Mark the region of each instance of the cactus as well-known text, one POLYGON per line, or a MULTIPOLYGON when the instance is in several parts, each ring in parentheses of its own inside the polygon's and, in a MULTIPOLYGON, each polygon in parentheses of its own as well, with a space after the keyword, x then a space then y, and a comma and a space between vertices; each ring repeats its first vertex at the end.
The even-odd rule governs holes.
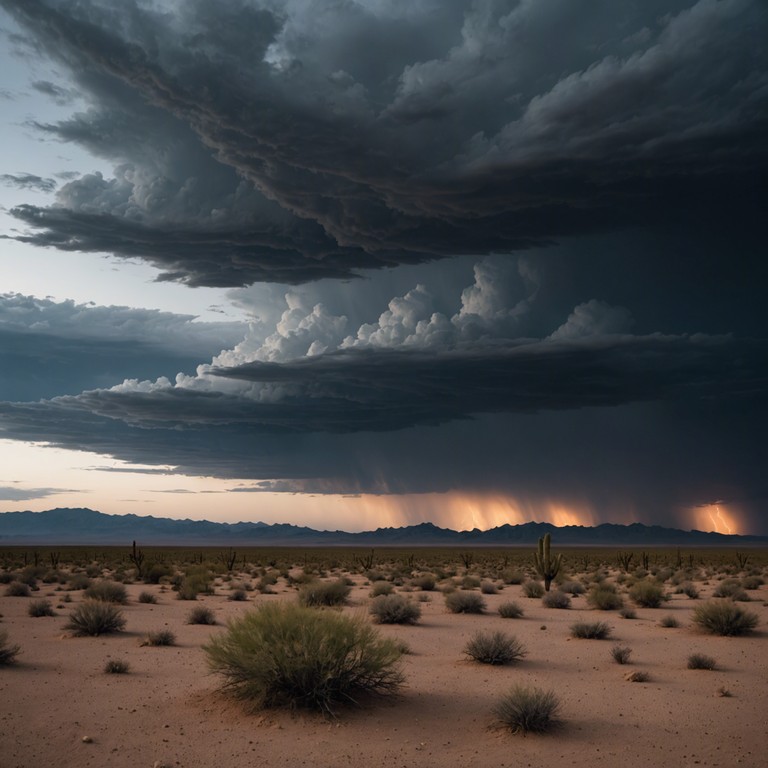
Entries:
POLYGON ((550 548, 551 542, 551 536, 548 532, 544 537, 540 538, 538 542, 538 550, 534 555, 536 570, 540 577, 544 580, 545 590, 549 591, 552 580, 556 577, 560 569, 562 562, 562 554, 558 554, 554 559, 551 556, 550 548))
POLYGON ((143 577, 143 564, 145 557, 144 553, 139 549, 137 547, 135 539, 132 543, 132 550, 128 555, 128 557, 135 567, 139 578, 143 577))
POLYGON ((619 564, 625 572, 629 570, 632 561, 634 557, 634 554, 630 552, 626 553, 620 552, 617 555, 617 560, 619 564))

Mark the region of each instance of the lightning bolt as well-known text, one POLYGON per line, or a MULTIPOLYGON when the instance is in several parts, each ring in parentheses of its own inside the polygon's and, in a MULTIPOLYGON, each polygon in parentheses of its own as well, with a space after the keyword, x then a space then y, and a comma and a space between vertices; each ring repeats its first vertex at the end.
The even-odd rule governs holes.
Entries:
POLYGON ((721 512, 719 506, 716 507, 717 513, 717 517, 723 524, 729 536, 732 532, 731 528, 723 517, 721 512))
POLYGON ((714 532, 719 532, 719 527, 718 523, 715 518, 710 508, 708 512, 713 528, 714 532))

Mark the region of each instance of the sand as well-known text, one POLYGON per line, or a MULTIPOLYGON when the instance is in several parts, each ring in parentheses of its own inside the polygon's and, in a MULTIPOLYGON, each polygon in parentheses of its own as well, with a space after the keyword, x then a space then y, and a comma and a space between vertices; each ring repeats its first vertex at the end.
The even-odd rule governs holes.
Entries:
MULTIPOLYGON (((383 626, 381 633, 405 640, 414 652, 402 660, 407 682, 399 695, 367 701, 362 709, 342 709, 336 719, 287 710, 250 713, 219 691, 220 679, 208 672, 201 645, 225 627, 186 625, 185 618, 195 604, 212 607, 220 623, 267 601, 295 600, 295 591, 278 585, 276 595, 248 594, 248 602, 229 602, 224 585, 195 603, 176 600, 174 593, 155 586, 127 584, 126 632, 95 638, 73 638, 63 630, 69 612, 82 598, 80 591, 52 617, 32 618, 26 614, 30 600, 48 596, 55 605, 63 594, 45 584, 32 598, 0 597, 1 626, 22 649, 16 665, 0 668, 0 768, 111 766, 115 768, 264 766, 297 767, 385 766, 395 768, 537 766, 737 766, 766 768, 768 756, 768 585, 750 593, 753 601, 743 605, 761 618, 758 630, 750 636, 727 638, 703 634, 690 626, 690 613, 698 601, 677 594, 660 609, 637 609, 637 619, 621 619, 617 613, 589 610, 583 596, 574 598, 571 610, 545 609, 540 600, 523 598, 520 586, 506 586, 498 595, 485 595, 489 610, 483 615, 454 615, 447 612, 440 592, 431 593, 419 624, 410 627, 383 626), (562 700, 561 727, 545 735, 514 735, 494 724, 492 707, 515 682, 553 689, 562 700), (477 629, 500 630, 516 635, 529 652, 519 664, 496 667, 467 660, 461 651, 477 629), (614 634, 607 640, 571 640, 568 626, 577 620, 608 621, 614 634), (169 628, 177 635, 177 647, 141 647, 147 631, 169 628), (686 661, 691 652, 707 653, 719 662, 715 671, 687 670, 686 661), (501 601, 517 600, 526 612, 521 619, 501 619, 495 612, 501 601), (630 665, 616 665, 609 652, 616 642, 633 648, 630 665), (126 659, 132 670, 126 675, 110 675, 103 672, 107 659, 126 659), (158 605, 137 603, 137 595, 146 589, 158 595, 158 605), (627 682, 626 675, 637 670, 649 674, 648 682, 627 682), (679 621, 679 628, 662 628, 660 619, 671 614, 679 621)), ((347 612, 367 612, 369 587, 358 574, 347 612)), ((702 587, 702 599, 710 595, 715 583, 702 587)))

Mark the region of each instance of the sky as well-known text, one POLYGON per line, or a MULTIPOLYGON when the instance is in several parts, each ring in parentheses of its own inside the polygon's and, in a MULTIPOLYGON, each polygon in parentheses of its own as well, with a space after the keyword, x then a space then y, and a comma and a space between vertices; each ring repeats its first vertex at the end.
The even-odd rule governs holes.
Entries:
POLYGON ((601 0, 586 6, 566 0, 227 0, 0 0, 0 511, 84 505, 108 513, 233 521, 260 520, 350 531, 427 522, 463 530, 536 520, 563 524, 633 523, 768 535, 768 336, 766 329, 765 203, 768 183, 768 8, 762 0, 601 0))

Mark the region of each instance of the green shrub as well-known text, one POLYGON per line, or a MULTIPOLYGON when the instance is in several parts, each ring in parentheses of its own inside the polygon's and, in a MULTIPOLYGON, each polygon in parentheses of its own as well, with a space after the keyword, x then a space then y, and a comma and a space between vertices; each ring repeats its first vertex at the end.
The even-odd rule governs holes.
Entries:
POLYGON ((534 581, 527 581, 522 585, 522 590, 525 597, 534 599, 541 598, 544 594, 544 587, 540 582, 534 581))
POLYGON ((8 635, 6 630, 2 629, 0 632, 0 666, 4 666, 9 665, 15 662, 16 657, 20 651, 20 645, 10 645, 8 642, 8 635))
POLYGON ((128 602, 127 592, 124 585, 108 580, 102 580, 92 584, 85 590, 84 597, 91 600, 97 600, 105 602, 124 605, 128 602))
POLYGON ((445 595, 445 604, 447 609, 452 613, 467 613, 478 614, 482 613, 486 606, 485 600, 477 593, 456 591, 445 595))
POLYGON ((421 608, 419 604, 400 595, 392 595, 384 595, 374 598, 370 606, 370 612, 377 622, 383 624, 414 624, 421 618, 421 608))
POLYGON ((52 605, 47 599, 40 600, 31 602, 28 607, 28 615, 31 617, 48 617, 56 615, 52 605))
POLYGON ((691 582, 683 582, 680 586, 680 593, 686 595, 690 599, 699 599, 699 591, 697 587, 691 582))
POLYGON ((330 712, 338 703, 356 703, 359 695, 369 693, 386 694, 394 691, 403 683, 403 676, 397 664, 401 654, 393 641, 381 638, 376 630, 359 616, 351 617, 333 612, 317 611, 288 602, 265 605, 230 622, 226 633, 213 638, 204 648, 210 668, 225 677, 224 687, 238 697, 249 701, 258 707, 305 707, 330 712))
POLYGON ((247 601, 247 593, 242 589, 234 589, 228 596, 228 600, 233 601, 247 601))
POLYGON ((480 631, 473 635, 464 648, 464 653, 475 661, 493 665, 505 664, 517 661, 524 657, 527 652, 523 645, 513 636, 498 631, 494 632, 486 632, 480 631))
POLYGON ((192 625, 215 625, 217 622, 214 614, 212 610, 204 606, 197 606, 191 610, 187 617, 186 623, 192 625))
POLYGON ((381 596, 391 595, 394 588, 390 582, 381 580, 373 582, 369 595, 374 598, 381 596))
POLYGON ((422 574, 411 580, 411 585, 424 591, 434 591, 436 584, 436 578, 431 574, 422 574))
POLYGON ((619 617, 626 619, 636 619, 637 615, 636 611, 632 608, 626 607, 628 608, 622 608, 619 612, 619 617))
POLYGON ((523 609, 515 601, 509 601, 499 605, 498 612, 501 618, 506 618, 511 619, 520 618, 524 613, 523 609))
POLYGON ((502 579, 505 584, 512 585, 517 585, 522 584, 525 580, 525 575, 523 572, 516 570, 508 570, 503 572, 502 579))
POLYGON ((467 575, 462 578, 461 585, 461 589, 468 590, 479 588, 481 585, 481 581, 477 576, 467 575))
POLYGON ((692 621, 702 629, 710 633, 725 636, 735 636, 747 634, 753 630, 758 624, 758 618, 755 614, 745 610, 729 599, 714 599, 695 607, 693 612, 692 621))
POLYGON ((483 581, 480 586, 481 594, 497 594, 499 590, 497 586, 493 582, 487 581, 483 581))
POLYGON ((8 585, 5 591, 5 595, 11 597, 29 597, 31 593, 29 585, 20 581, 11 581, 8 585))
POLYGON ((700 653, 694 653, 689 655, 687 661, 687 668, 694 670, 714 670, 716 667, 716 662, 714 658, 700 653))
POLYGON ((104 669, 104 672, 108 674, 125 674, 129 672, 130 666, 127 661, 118 659, 111 659, 106 662, 104 669))
POLYGON ((150 631, 142 645, 147 646, 159 647, 164 646, 172 646, 176 645, 176 636, 171 630, 158 630, 156 631, 150 631))
POLYGON ((157 604, 157 597, 153 593, 146 591, 142 591, 138 597, 138 602, 144 604, 157 604))
POLYGON ((652 608, 657 608, 666 600, 663 588, 658 584, 654 582, 644 580, 636 583, 630 588, 629 593, 632 600, 641 607, 652 608))
POLYGON ((144 578, 145 583, 152 584, 159 584, 162 578, 172 576, 172 570, 168 565, 160 563, 153 563, 146 572, 144 578))
POLYGON ((72 574, 68 580, 68 589, 72 591, 84 590, 91 586, 92 580, 85 574, 82 573, 72 574))
POLYGON ((574 596, 581 595, 586 591, 584 586, 581 582, 573 580, 568 580, 560 584, 559 588, 562 592, 570 594, 574 596))
POLYGON ((95 600, 86 600, 75 608, 70 614, 68 623, 65 625, 65 629, 72 630, 75 636, 97 636, 116 632, 124 629, 125 621, 122 612, 111 603, 95 600))
POLYGON ((611 655, 616 663, 623 665, 628 663, 632 652, 630 647, 616 645, 611 648, 611 655))
POLYGON ((611 632, 611 627, 604 622, 577 622, 570 626, 571 637, 583 639, 604 639, 610 636, 611 632))
POLYGON ((533 687, 517 686, 512 688, 497 704, 494 708, 494 713, 501 724, 507 727, 514 733, 542 733, 547 731, 557 724, 557 715, 561 704, 553 691, 547 691, 533 687))
POLYGON ((352 588, 342 579, 338 579, 330 582, 321 582, 323 581, 312 582, 302 587, 299 593, 299 601, 300 605, 307 607, 340 606, 345 604, 352 588))
POLYGON ((614 610, 622 608, 624 604, 622 597, 616 592, 616 588, 611 584, 603 582, 593 586, 587 596, 587 602, 590 607, 599 610, 614 610))
POLYGON ((679 627, 679 623, 676 617, 669 615, 665 615, 660 621, 660 626, 667 628, 675 628, 679 627))
POLYGON ((713 597, 720 598, 729 598, 736 601, 745 602, 750 601, 750 598, 743 589, 740 581, 733 579, 726 579, 719 584, 713 592, 713 597))
POLYGON ((571 607, 571 599, 567 594, 559 590, 547 592, 542 599, 543 605, 548 608, 567 609, 571 607))
POLYGON ((755 590, 759 588, 764 583, 764 579, 758 575, 751 575, 744 578, 741 583, 742 587, 746 590, 755 590))

